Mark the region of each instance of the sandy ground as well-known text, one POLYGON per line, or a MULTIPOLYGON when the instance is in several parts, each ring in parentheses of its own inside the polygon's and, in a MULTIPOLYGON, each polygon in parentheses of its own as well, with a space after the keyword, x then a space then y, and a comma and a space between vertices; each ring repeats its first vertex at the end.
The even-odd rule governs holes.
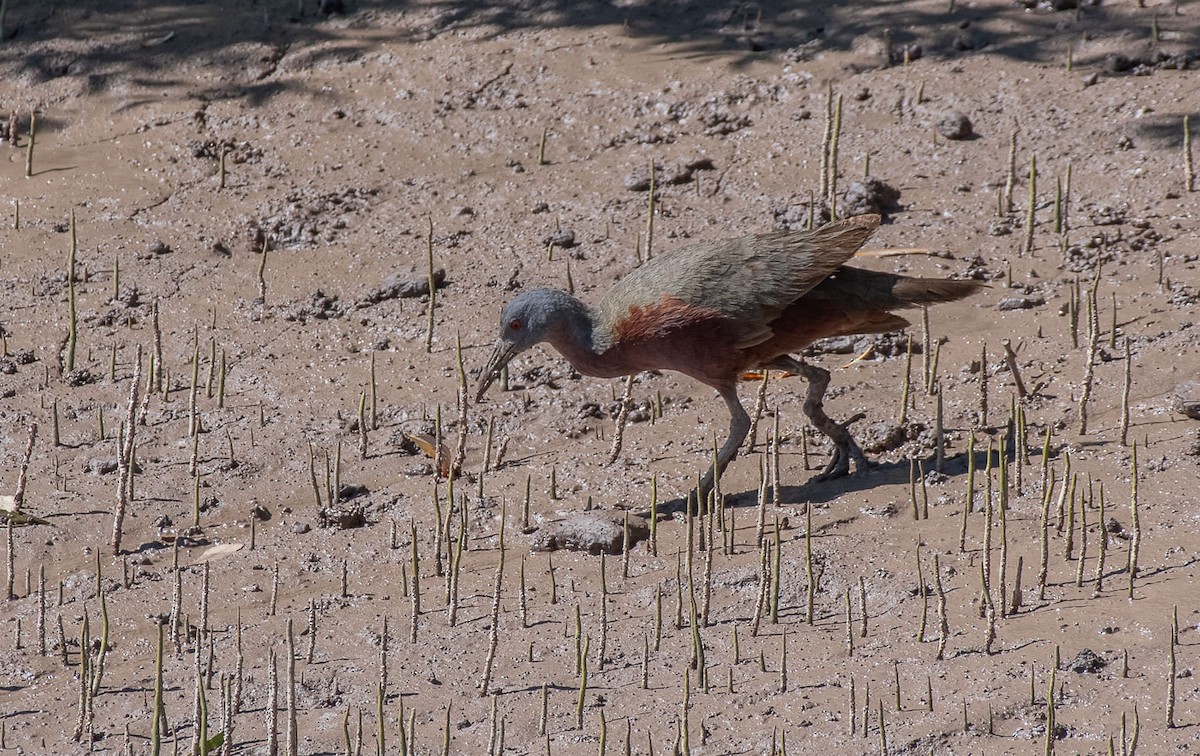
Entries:
POLYGON ((24 754, 97 752, 151 753, 157 626, 164 626, 162 748, 195 753, 197 679, 203 680, 208 736, 225 735, 231 753, 262 753, 288 740, 291 700, 298 753, 651 753, 1043 753, 1051 708, 1055 749, 1071 753, 1186 752, 1199 748, 1197 502, 1200 425, 1180 412, 1179 393, 1198 399, 1198 195, 1185 190, 1183 116, 1199 127, 1197 3, 1113 2, 1056 12, 1048 4, 911 2, 773 7, 752 3, 470 4, 350 2, 345 15, 271 3, 9 3, 0 50, 0 119, 20 121, 2 171, 0 493, 14 494, 32 423, 38 423, 23 510, 48 522, 10 529, 13 596, 1 606, 0 746, 24 754), (686 492, 728 419, 713 392, 678 374, 638 375, 621 459, 606 464, 622 381, 581 378, 552 350, 536 348, 513 363, 511 386, 458 418, 456 340, 469 374, 486 360, 501 305, 522 288, 568 285, 593 302, 646 252, 648 191, 626 188, 654 160, 659 182, 651 252, 662 255, 687 242, 803 225, 819 176, 828 92, 842 96, 838 195, 866 171, 900 192, 869 249, 921 248, 927 253, 862 259, 864 267, 988 280, 984 294, 928 312, 944 406, 947 462, 934 472, 935 401, 921 386, 928 355, 915 354, 908 424, 899 428, 904 336, 815 348, 811 358, 835 374, 827 408, 871 442, 898 430, 869 474, 813 484, 829 450, 814 434, 802 444, 801 379, 771 380, 758 440, 725 474, 726 521, 689 525, 678 512, 623 558, 531 550, 520 510, 529 484, 531 529, 584 511, 646 513, 653 479, 665 512, 686 492), (118 557, 111 546, 122 430, 140 348, 145 391, 159 308, 162 373, 134 435, 137 465, 118 557), (1006 437, 1017 381, 1002 357, 1008 339, 1023 383, 1028 463, 1010 467, 1003 528, 998 470, 985 484, 983 448, 1006 437), (439 410, 449 447, 466 430, 465 474, 449 486, 403 434, 431 433, 439 410), (386 281, 425 280, 431 228, 434 265, 445 270, 427 353, 428 296, 380 298, 386 281), (770 562, 778 525, 778 608, 754 622, 760 590, 759 516, 770 562), (779 419, 781 500, 759 504, 765 437, 779 419), (1086 434, 1078 410, 1088 361, 1087 292, 1095 279, 1098 332, 1086 434), (68 372, 70 214, 76 221, 76 373, 68 372), (1048 582, 1039 596, 1043 492, 1041 447, 1049 429, 1048 582), (464 529, 456 617, 450 622, 445 544, 464 529), (1139 570, 1129 596, 1133 442, 1138 452, 1139 570), (1020 607, 989 625, 979 570, 988 561, 995 615, 1019 581, 1020 607), (1077 490, 1071 548, 1058 508, 1068 455, 1077 490), (979 467, 961 551, 970 433, 979 467), (952 109, 973 123, 967 140, 938 134, 952 109), (1032 251, 1025 252, 1030 162, 1036 157, 1032 251), (1017 132, 1012 210, 998 214, 1017 132), (415 533, 421 602, 413 641, 412 567, 415 533), (31 176, 25 177, 30 110, 38 115, 31 176), (1076 345, 1068 317, 1077 280, 1082 297, 1076 345), (1130 373, 1128 443, 1121 443, 1122 392, 1130 373), (1056 231, 1055 205, 1069 175, 1064 233, 1056 231), (994 517, 986 559, 984 499, 990 487, 994 517), (499 462, 483 475, 488 423, 499 462), (366 406, 367 456, 360 456, 359 402, 366 406), (935 574, 945 591, 946 638, 942 639, 935 574), (921 461, 927 482, 910 485, 910 458, 921 461), (989 414, 979 417, 983 349, 989 414), (580 700, 579 646, 586 646, 586 690, 580 700), (89 716, 80 717, 81 688, 94 687, 89 716), (494 638, 491 681, 479 689, 494 638), (546 249, 569 231, 575 246, 546 249))

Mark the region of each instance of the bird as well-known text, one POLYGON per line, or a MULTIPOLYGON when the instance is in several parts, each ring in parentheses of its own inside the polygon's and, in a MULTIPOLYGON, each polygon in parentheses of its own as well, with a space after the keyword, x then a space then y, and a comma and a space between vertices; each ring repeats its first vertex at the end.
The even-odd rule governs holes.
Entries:
POLYGON ((825 414, 822 402, 831 377, 828 371, 791 356, 821 338, 898 331, 911 323, 892 311, 963 299, 984 286, 980 281, 921 277, 873 271, 845 265, 880 225, 879 215, 866 214, 831 222, 814 229, 770 232, 728 239, 699 242, 649 259, 616 282, 594 307, 557 289, 539 288, 520 293, 502 309, 499 338, 477 381, 475 401, 480 402, 505 366, 520 353, 542 342, 550 343, 580 374, 607 379, 652 370, 675 370, 713 388, 724 401, 730 416, 728 435, 692 496, 704 503, 715 482, 737 454, 752 424, 736 388, 743 373, 775 369, 803 377, 809 382, 803 410, 814 426, 832 440, 835 452, 817 481, 848 475, 852 459, 858 472, 870 464, 847 428, 861 416, 839 424, 825 414))

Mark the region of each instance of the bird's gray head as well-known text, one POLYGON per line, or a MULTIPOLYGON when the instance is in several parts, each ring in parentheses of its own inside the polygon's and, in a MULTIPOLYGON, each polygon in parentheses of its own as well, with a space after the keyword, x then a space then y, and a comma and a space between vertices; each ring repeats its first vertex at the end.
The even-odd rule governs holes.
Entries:
POLYGON ((476 401, 481 401, 484 394, 506 365, 518 354, 541 342, 548 340, 554 330, 564 325, 564 314, 579 302, 566 293, 551 289, 536 289, 520 294, 506 305, 501 316, 499 337, 491 357, 480 376, 476 392, 476 401))

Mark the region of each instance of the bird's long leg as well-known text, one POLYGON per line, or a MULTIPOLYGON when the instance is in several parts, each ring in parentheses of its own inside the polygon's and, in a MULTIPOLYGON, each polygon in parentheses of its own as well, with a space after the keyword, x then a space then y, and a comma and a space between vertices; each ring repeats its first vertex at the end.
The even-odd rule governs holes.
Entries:
POLYGON ((852 459, 858 471, 864 471, 870 463, 847 429, 851 424, 862 418, 862 413, 843 423, 834 422, 823 410, 823 401, 831 376, 827 370, 795 359, 785 354, 774 359, 767 367, 783 370, 803 376, 809 384, 803 411, 815 427, 830 438, 835 446, 832 458, 824 471, 814 479, 820 481, 846 476, 850 471, 850 463, 852 459))
MULTIPOLYGON (((730 413, 729 436, 718 451, 716 460, 701 480, 699 486, 693 493, 695 506, 702 507, 713 487, 716 480, 735 457, 751 426, 751 420, 741 403, 737 393, 736 384, 717 387, 717 391, 725 402, 730 413)), ((690 496, 689 504, 693 503, 690 496)))

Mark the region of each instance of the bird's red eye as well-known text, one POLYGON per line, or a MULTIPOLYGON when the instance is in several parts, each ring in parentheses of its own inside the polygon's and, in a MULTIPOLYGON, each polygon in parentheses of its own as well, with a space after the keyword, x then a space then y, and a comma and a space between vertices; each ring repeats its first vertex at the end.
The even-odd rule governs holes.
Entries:
POLYGON ((521 329, 523 325, 522 321, 518 319, 514 319, 509 322, 509 326, 510 330, 516 331, 521 329))

